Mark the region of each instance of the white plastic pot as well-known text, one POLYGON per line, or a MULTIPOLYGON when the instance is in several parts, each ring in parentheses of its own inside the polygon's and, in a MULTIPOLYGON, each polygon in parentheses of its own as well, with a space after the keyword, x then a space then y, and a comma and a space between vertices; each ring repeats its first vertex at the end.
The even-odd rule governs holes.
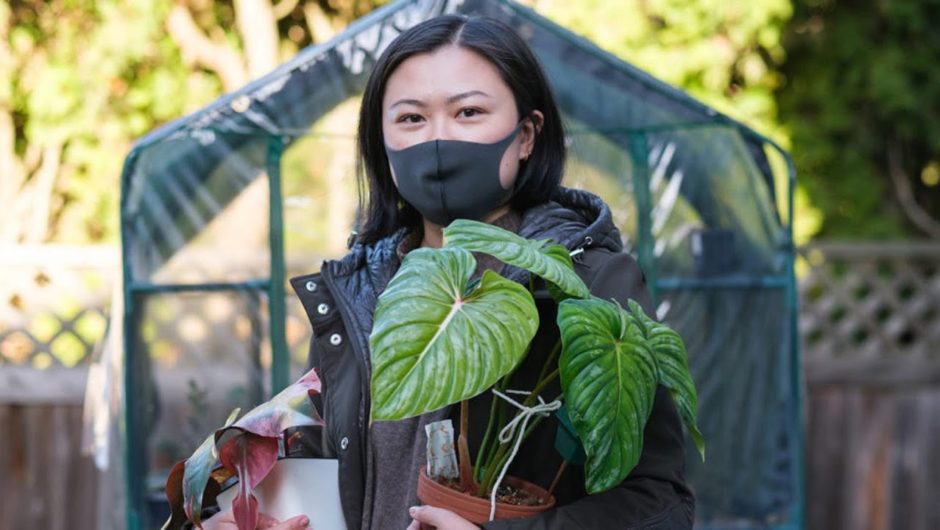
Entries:
MULTIPOLYGON (((281 520, 305 514, 310 520, 310 527, 316 530, 346 530, 338 488, 338 459, 302 458, 286 458, 278 461, 269 474, 254 490, 254 495, 258 501, 259 511, 281 520)), ((229 509, 238 489, 233 485, 219 494, 217 498, 219 506, 223 509, 229 509)))

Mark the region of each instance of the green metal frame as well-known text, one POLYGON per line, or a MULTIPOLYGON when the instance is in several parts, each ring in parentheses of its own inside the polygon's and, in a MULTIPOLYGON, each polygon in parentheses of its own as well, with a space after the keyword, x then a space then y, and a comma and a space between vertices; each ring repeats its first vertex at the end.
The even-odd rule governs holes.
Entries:
MULTIPOLYGON (((591 130, 595 132, 625 133, 629 135, 629 153, 633 162, 638 224, 638 259, 648 277, 654 300, 661 292, 680 289, 741 288, 763 288, 784 289, 788 300, 788 319, 790 335, 789 382, 793 398, 792 430, 797 436, 793 469, 796 494, 791 507, 791 519, 787 523, 760 528, 780 530, 794 530, 805 528, 805 479, 803 467, 805 444, 801 414, 803 389, 800 371, 796 283, 794 267, 795 249, 792 236, 793 206, 796 177, 792 160, 779 145, 746 126, 710 109, 678 89, 666 85, 561 27, 543 25, 573 45, 602 58, 611 69, 627 72, 657 92, 704 112, 711 118, 705 121, 652 126, 591 130), (660 277, 657 270, 651 226, 652 199, 649 189, 650 170, 647 159, 647 138, 651 134, 673 130, 728 126, 778 152, 787 164, 787 218, 780 250, 788 256, 784 274, 758 277, 727 277, 703 279, 660 277)), ((148 295, 179 292, 242 291, 267 294, 269 303, 269 331, 272 351, 271 382, 272 393, 286 386, 289 378, 289 358, 284 330, 286 313, 281 166, 281 155, 291 140, 306 131, 282 131, 287 136, 267 135, 268 145, 266 164, 269 192, 270 277, 229 283, 187 284, 157 284, 134 281, 126 258, 122 268, 124 303, 123 339, 124 343, 124 413, 121 424, 125 478, 127 529, 142 530, 147 515, 142 483, 145 447, 142 440, 129 438, 141 435, 142 414, 139 401, 131 398, 135 389, 144 388, 142 378, 149 360, 132 354, 138 342, 137 328, 141 301, 148 295)), ((121 186, 125 190, 141 151, 184 129, 185 123, 181 119, 151 133, 135 145, 125 160, 121 186)), ((412 4, 402 0, 379 9, 354 22, 344 34, 316 47, 312 53, 333 47, 339 39, 358 33, 412 4)), ((263 78, 217 100, 218 105, 228 105, 237 98, 262 86, 267 81, 263 78)), ((126 218, 126 197, 121 193, 121 235, 123 249, 130 248, 131 233, 126 218)), ((529 8, 503 1, 503 5, 524 18, 538 23, 540 17, 529 8)), ((294 68, 305 59, 300 55, 278 69, 285 72, 294 68)))
MULTIPOLYGON (((713 122, 681 124, 650 127, 605 129, 628 134, 631 159, 633 163, 633 189, 637 207, 636 211, 638 232, 637 259, 647 278, 652 298, 656 304, 659 292, 692 289, 740 289, 759 288, 784 289, 788 304, 788 333, 790 343, 787 374, 791 391, 795 401, 789 418, 793 423, 791 427, 797 438, 794 450, 793 479, 796 491, 790 507, 791 519, 786 523, 760 527, 761 530, 801 530, 805 528, 805 436, 803 422, 803 384, 801 372, 798 313, 798 299, 796 286, 795 265, 796 250, 793 238, 794 198, 796 186, 796 172, 791 158, 779 144, 744 125, 717 113, 713 122), (660 277, 657 269, 651 221, 652 201, 649 188, 648 134, 715 126, 732 127, 743 135, 752 137, 778 153, 786 163, 787 181, 786 221, 783 225, 783 238, 779 250, 787 256, 784 273, 779 275, 717 277, 708 279, 660 277)), ((680 93, 680 97, 688 97, 680 93)))
MULTIPOLYGON (((134 394, 131 390, 144 388, 149 383, 141 377, 150 361, 143 356, 126 354, 135 351, 139 336, 137 322, 140 316, 140 300, 148 295, 187 292, 247 292, 267 294, 269 307, 269 335, 272 351, 271 374, 271 396, 287 386, 289 382, 289 355, 286 339, 286 303, 285 290, 286 280, 283 231, 283 212, 281 182, 281 157, 288 142, 280 136, 270 136, 266 164, 269 189, 269 215, 270 279, 252 279, 240 282, 219 282, 196 284, 159 284, 133 281, 127 258, 122 261, 122 269, 124 300, 123 341, 125 356, 123 419, 121 427, 125 471, 126 511, 126 525, 129 530, 141 530, 148 518, 141 478, 145 476, 145 442, 140 439, 142 414, 139 401, 127 399, 134 394)), ((123 248, 129 248, 130 234, 124 221, 123 196, 121 234, 123 248)), ((128 156, 125 164, 125 178, 136 160, 140 146, 128 156)))

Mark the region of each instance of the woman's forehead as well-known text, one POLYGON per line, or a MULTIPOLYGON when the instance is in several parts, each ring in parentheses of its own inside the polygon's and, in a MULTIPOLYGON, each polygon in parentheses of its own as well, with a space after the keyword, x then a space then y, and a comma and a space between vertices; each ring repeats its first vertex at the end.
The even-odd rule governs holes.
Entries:
POLYGON ((446 103, 458 96, 468 96, 497 98, 512 97, 511 91, 501 77, 495 65, 479 54, 471 50, 451 45, 443 47, 429 53, 416 54, 403 61, 390 76, 387 82, 382 105, 387 108, 403 99, 429 103, 446 103))

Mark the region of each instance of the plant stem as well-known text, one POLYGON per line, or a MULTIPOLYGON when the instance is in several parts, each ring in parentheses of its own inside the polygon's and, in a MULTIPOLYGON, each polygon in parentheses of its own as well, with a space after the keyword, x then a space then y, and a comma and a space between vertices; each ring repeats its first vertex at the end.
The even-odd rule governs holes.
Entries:
MULTIPOLYGON (((489 424, 484 442, 488 450, 487 453, 483 453, 481 448, 480 454, 486 455, 481 459, 478 455, 475 477, 479 482, 478 496, 485 497, 492 486, 496 476, 505 464, 505 460, 508 456, 509 447, 513 442, 498 445, 490 443, 488 439, 489 435, 498 436, 495 432, 491 433, 489 424)), ((534 405, 540 392, 560 374, 557 367, 545 376, 544 371, 549 366, 547 362, 534 389, 523 402, 523 406, 530 407, 534 405)), ((542 417, 536 417, 527 427, 523 435, 523 442, 542 417)), ((499 425, 506 425, 505 410, 505 403, 500 400, 501 404, 499 425)), ((556 347, 549 359, 556 354, 560 347, 556 347)), ((497 399, 494 394, 494 408, 497 399)), ((556 399, 561 398, 560 394, 556 399)))
POLYGON ((537 381, 542 381, 553 362, 558 355, 561 350, 562 346, 562 342, 559 338, 546 360, 538 376, 537 381))
POLYGON ((467 437, 469 418, 469 404, 468 400, 461 401, 460 416, 460 432, 458 438, 458 443, 460 474, 461 487, 466 491, 474 491, 477 485, 473 477, 473 471, 467 437))
MULTIPOLYGON (((504 456, 505 448, 501 454, 499 450, 503 446, 497 442, 499 427, 506 424, 506 403, 493 394, 487 426, 478 452, 473 472, 474 480, 481 484, 485 481, 485 477, 492 477, 493 464, 504 456), (497 406, 499 406, 499 421, 494 422, 497 412, 497 406)), ((559 338, 548 356, 540 371, 536 386, 532 393, 524 401, 524 406, 532 406, 545 386, 558 377, 558 368, 547 373, 561 350, 562 344, 559 338)), ((514 371, 505 376, 496 384, 496 388, 503 392, 508 388, 514 371)))
POLYGON ((496 400, 498 409, 497 415, 498 419, 495 425, 494 431, 492 432, 485 459, 481 462, 477 464, 481 470, 481 480, 485 472, 489 470, 494 460, 495 455, 500 445, 498 442, 498 434, 500 430, 499 426, 505 425, 507 421, 508 411, 507 403, 494 394, 493 397, 496 400))
MULTIPOLYGON (((478 496, 483 497, 488 496, 494 485, 496 479, 501 470, 505 466, 510 455, 509 453, 512 447, 515 443, 515 437, 507 443, 500 444, 497 452, 491 463, 487 468, 484 479, 480 484, 478 492, 478 496)), ((544 417, 536 415, 527 425, 525 431, 521 434, 523 441, 527 438, 544 417)))
POLYGON ((498 396, 491 394, 492 401, 486 429, 477 454, 476 463, 474 470, 474 479, 479 482, 482 478, 482 471, 486 465, 486 457, 489 447, 492 442, 492 438, 493 428, 496 421, 498 396))
POLYGON ((561 464, 558 469, 554 478, 548 490, 548 495, 551 496, 560 479, 567 467, 568 461, 563 459, 561 464))
MULTIPOLYGON (((498 435, 495 429, 497 426, 505 424, 506 418, 506 403, 493 393, 488 423, 477 456, 476 462, 474 468, 474 478, 479 482, 482 478, 483 472, 488 466, 496 447, 495 440, 498 435), (495 421, 497 414, 497 406, 499 406, 498 413, 499 420, 495 421)), ((512 376, 518 368, 516 365, 513 371, 505 375, 496 383, 495 388, 502 392, 506 391, 510 384, 512 376)), ((531 343, 526 349, 525 357, 528 354, 531 343)))
POLYGON ((541 391, 559 375, 559 369, 557 368, 550 373, 539 380, 536 386, 530 394, 526 398, 522 405, 528 407, 534 405, 541 391))

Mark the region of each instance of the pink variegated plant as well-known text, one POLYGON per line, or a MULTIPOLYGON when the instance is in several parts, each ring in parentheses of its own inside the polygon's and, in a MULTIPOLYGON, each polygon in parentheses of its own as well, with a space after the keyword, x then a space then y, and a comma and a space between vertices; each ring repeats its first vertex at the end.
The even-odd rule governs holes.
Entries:
POLYGON ((321 392, 321 383, 315 371, 311 370, 270 400, 258 406, 235 422, 239 409, 232 412, 225 424, 206 439, 189 458, 176 464, 171 471, 166 484, 166 494, 172 510, 170 518, 163 526, 164 530, 181 528, 187 519, 202 529, 201 512, 204 504, 213 502, 224 482, 233 476, 238 476, 237 492, 232 504, 235 520, 240 530, 254 530, 258 517, 257 501, 252 491, 268 474, 278 459, 278 440, 288 428, 324 425, 309 397, 321 392))

